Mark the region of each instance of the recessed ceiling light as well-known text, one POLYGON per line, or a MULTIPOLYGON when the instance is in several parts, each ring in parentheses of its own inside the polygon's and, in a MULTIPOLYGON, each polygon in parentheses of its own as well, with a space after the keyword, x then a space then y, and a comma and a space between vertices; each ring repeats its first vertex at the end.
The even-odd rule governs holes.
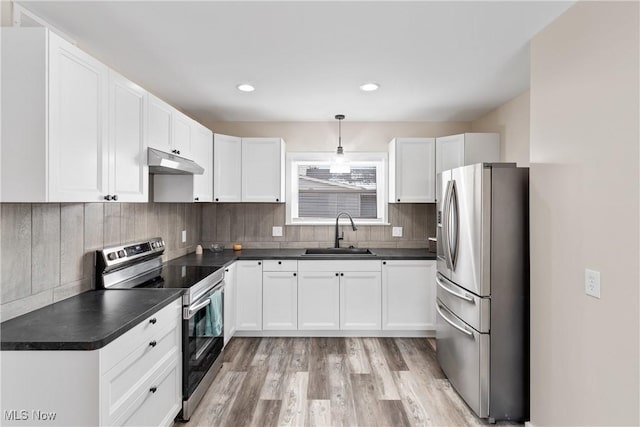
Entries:
POLYGON ((243 92, 251 92, 255 90, 254 86, 246 83, 245 84, 241 84, 237 85, 237 89, 243 92))
POLYGON ((369 92, 370 91, 374 91, 379 89, 380 85, 376 83, 370 82, 371 83, 366 83, 361 85, 360 88, 363 91, 369 92))

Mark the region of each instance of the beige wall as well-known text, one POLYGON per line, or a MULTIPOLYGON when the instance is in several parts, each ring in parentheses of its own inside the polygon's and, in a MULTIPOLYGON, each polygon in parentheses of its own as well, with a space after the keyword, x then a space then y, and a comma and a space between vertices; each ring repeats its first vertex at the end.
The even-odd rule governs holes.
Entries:
MULTIPOLYGON (((203 123, 217 133, 248 137, 269 136, 283 137, 287 144, 287 151, 334 151, 338 143, 338 122, 336 120, 327 122, 217 122, 203 123)), ((347 117, 342 124, 342 140, 345 152, 352 151, 387 151, 387 144, 393 137, 436 137, 466 132, 470 130, 470 122, 350 122, 347 117)))
POLYGON ((529 166, 529 160, 530 116, 530 92, 527 91, 519 95, 482 117, 476 120, 471 123, 471 131, 476 132, 496 132, 500 133, 501 145, 501 161, 515 162, 520 166, 529 166))
POLYGON ((0 0, 0 26, 12 26, 12 22, 13 18, 12 16, 13 8, 13 2, 9 0, 0 0))
POLYGON ((639 336, 640 332, 639 317, 639 181, 639 113, 639 3, 588 2, 576 4, 534 38, 531 48, 531 356, 531 421, 535 426, 566 425, 639 425, 639 336), (601 299, 592 298, 584 293, 584 268, 601 271, 601 299))
POLYGON ((88 203, 8 204, 0 204, 0 244, 1 248, 0 265, 0 322, 91 289, 95 273, 93 258, 95 250, 108 246, 117 245, 159 236, 164 238, 167 245, 165 259, 172 259, 192 251, 201 238, 201 204, 151 203, 88 203), (180 230, 187 230, 187 242, 181 243, 180 230))

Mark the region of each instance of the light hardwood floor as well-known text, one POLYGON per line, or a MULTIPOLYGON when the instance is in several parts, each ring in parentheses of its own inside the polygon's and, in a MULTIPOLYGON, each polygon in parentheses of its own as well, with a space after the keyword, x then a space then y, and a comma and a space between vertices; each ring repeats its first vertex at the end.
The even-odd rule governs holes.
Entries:
POLYGON ((233 338, 225 350, 223 367, 188 423, 183 427, 204 426, 408 426, 474 426, 488 424, 476 417, 452 388, 439 367, 436 358, 434 341, 429 339, 399 338, 233 338))

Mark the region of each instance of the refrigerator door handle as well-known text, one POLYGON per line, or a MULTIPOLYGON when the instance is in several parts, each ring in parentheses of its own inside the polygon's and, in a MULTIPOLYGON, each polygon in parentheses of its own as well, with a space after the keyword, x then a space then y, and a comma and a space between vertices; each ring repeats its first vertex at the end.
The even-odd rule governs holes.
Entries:
POLYGON ((452 267, 450 255, 451 253, 450 249, 449 234, 450 205, 450 201, 452 182, 448 180, 443 203, 443 218, 442 222, 443 228, 442 232, 444 253, 446 264, 448 269, 451 269, 452 267))
POLYGON ((450 240, 448 243, 451 269, 454 270, 456 269, 459 245, 459 212, 458 193, 455 179, 450 182, 452 183, 451 188, 449 199, 450 209, 454 214, 454 225, 452 238, 453 244, 453 248, 450 240))
POLYGON ((458 325, 446 316, 444 314, 441 310, 442 306, 439 302, 436 307, 438 314, 450 325, 459 331, 468 336, 472 338, 474 337, 473 333, 463 327, 458 325))
POLYGON ((471 303, 474 303, 474 299, 472 297, 465 293, 459 293, 445 286, 440 277, 436 276, 436 281, 439 287, 450 294, 471 303))

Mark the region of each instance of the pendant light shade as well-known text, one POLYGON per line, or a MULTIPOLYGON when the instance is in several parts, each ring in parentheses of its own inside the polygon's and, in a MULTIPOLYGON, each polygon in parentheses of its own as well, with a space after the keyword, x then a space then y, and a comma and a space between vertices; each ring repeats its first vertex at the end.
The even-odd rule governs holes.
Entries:
POLYGON ((350 173, 351 171, 350 166, 346 158, 345 159, 343 148, 341 144, 341 121, 344 120, 345 116, 341 114, 335 115, 335 119, 339 122, 339 141, 335 156, 331 165, 330 169, 330 173, 350 173))

